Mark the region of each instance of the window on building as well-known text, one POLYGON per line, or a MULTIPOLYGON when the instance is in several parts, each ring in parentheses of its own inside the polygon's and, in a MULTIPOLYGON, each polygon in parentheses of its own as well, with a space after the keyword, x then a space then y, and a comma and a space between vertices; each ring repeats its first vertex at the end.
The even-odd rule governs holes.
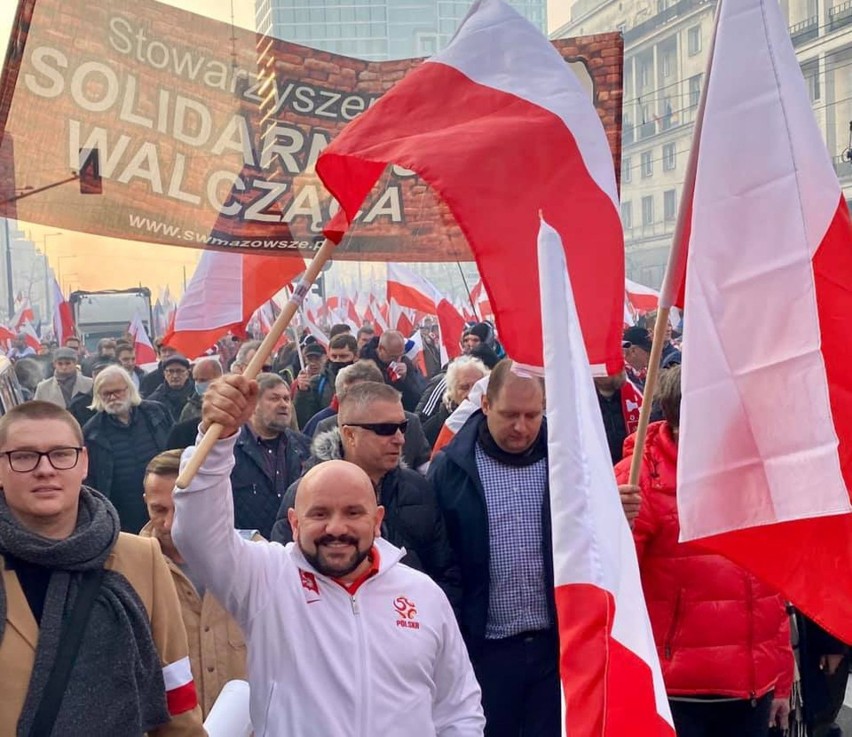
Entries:
POLYGON ((623 227, 626 231, 632 228, 632 204, 629 200, 621 204, 621 216, 623 227))
POLYGON ((675 72, 675 57, 673 52, 664 52, 662 59, 662 72, 664 78, 669 78, 673 76, 675 72))
POLYGON ((664 171, 670 171, 676 169, 676 149, 674 143, 663 144, 662 155, 662 166, 664 171))
POLYGON ((437 51, 437 37, 433 34, 420 34, 417 38, 417 43, 418 53, 424 55, 434 55, 437 51))
POLYGON ((689 55, 694 55, 700 53, 702 46, 702 41, 701 26, 696 25, 688 29, 687 34, 687 49, 689 55))
POLYGON ((671 221, 675 219, 676 213, 676 190, 668 190, 664 192, 664 221, 671 221))
POLYGON ((639 83, 640 88, 644 88, 650 86, 652 83, 652 68, 650 62, 642 61, 638 63, 639 83))
POLYGON ((632 160, 630 156, 624 156, 622 159, 622 175, 621 179, 622 183, 630 183, 632 180, 632 160))
POLYGON ((646 151, 641 154, 641 174, 642 178, 648 178, 652 176, 653 172, 653 166, 652 151, 646 151))
POLYGON ((806 64, 802 65, 802 73, 804 77, 808 91, 809 97, 812 103, 821 99, 821 87, 819 73, 819 61, 814 61, 806 64))
POLYGON ((688 83, 688 96, 690 108, 696 108, 698 105, 700 100, 702 80, 703 74, 699 74, 689 78, 688 83))
POLYGON ((654 220, 654 200, 653 196, 642 197, 642 226, 649 226, 653 224, 654 220))

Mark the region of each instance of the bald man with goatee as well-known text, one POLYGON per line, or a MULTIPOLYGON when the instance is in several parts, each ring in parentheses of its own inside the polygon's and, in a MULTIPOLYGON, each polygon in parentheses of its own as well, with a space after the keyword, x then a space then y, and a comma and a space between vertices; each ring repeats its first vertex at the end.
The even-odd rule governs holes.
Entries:
MULTIPOLYGON (((369 476, 356 465, 340 460, 324 462, 304 475, 289 517, 295 541, 285 546, 244 540, 233 528, 233 500, 229 479, 236 435, 255 409, 258 385, 236 374, 214 381, 203 398, 201 431, 215 422, 223 425, 223 433, 188 489, 175 491, 175 514, 172 537, 185 562, 241 625, 247 640, 252 722, 256 734, 309 737, 370 737, 377 734, 413 737, 482 737, 484 729, 481 694, 451 608, 442 591, 428 577, 399 563, 404 552, 380 538, 384 509, 379 505, 369 476)), ((194 453, 194 447, 184 453, 184 462, 194 453)))

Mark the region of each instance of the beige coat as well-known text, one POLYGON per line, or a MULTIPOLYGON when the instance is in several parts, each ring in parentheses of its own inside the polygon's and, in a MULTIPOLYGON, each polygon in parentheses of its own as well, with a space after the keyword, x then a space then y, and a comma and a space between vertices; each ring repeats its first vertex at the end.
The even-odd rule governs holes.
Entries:
MULTIPOLYGON (((246 679, 246 647, 243 634, 239 626, 208 590, 201 598, 190 580, 175 563, 166 557, 180 600, 183 619, 188 638, 191 667, 204 718, 206 718, 221 690, 228 681, 236 679, 246 679)), ((152 537, 152 526, 150 522, 138 533, 143 537, 152 537)))
MULTIPOLYGON (((47 401, 66 409, 66 404, 60 387, 55 377, 41 381, 37 386, 33 399, 47 401)), ((78 394, 84 394, 90 392, 93 386, 93 379, 83 376, 78 370, 72 393, 72 398, 78 394)))
MULTIPOLYGON (((179 615, 180 606, 167 565, 156 541, 142 539, 137 536, 121 533, 113 550, 106 562, 105 567, 123 574, 135 590, 149 614, 154 642, 164 665, 175 662, 188 655, 186 633, 179 615)), ((0 735, 14 735, 27 692, 34 663, 38 636, 38 626, 15 573, 4 568, 2 572, 7 600, 7 616, 4 635, 0 647, 0 671, 2 683, 0 690, 0 735)), ((202 726, 200 707, 172 718, 171 722, 149 733, 153 737, 199 737, 206 734, 202 726)))

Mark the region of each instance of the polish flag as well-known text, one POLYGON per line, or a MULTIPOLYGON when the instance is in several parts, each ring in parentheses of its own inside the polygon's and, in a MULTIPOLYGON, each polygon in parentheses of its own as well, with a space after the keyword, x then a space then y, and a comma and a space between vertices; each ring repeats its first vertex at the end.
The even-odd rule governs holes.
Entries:
POLYGON ((627 299, 635 311, 642 313, 652 312, 658 308, 659 298, 659 292, 650 287, 645 286, 629 279, 625 279, 625 291, 627 299))
POLYGON ((52 319, 54 332, 57 341, 60 346, 64 345, 65 340, 75 334, 73 316, 70 304, 65 300, 58 283, 54 277, 52 281, 52 299, 54 307, 52 319))
POLYGON ((440 337, 443 349, 446 354, 446 360, 456 359, 462 352, 460 340, 465 327, 465 322, 463 317, 456 307, 446 299, 441 299, 437 306, 437 316, 439 325, 440 337))
POLYGON ((230 331, 241 335, 254 311, 287 284, 304 271, 304 262, 302 258, 249 255, 212 251, 204 251, 186 291, 180 301, 172 323, 163 339, 165 343, 191 358, 202 355, 216 340, 230 331))
POLYGON ((560 642, 560 660, 565 716, 563 734, 580 737, 635 735, 639 737, 675 737, 675 733, 641 584, 634 542, 621 505, 602 419, 566 266, 564 250, 558 233, 543 222, 538 247, 538 265, 544 335, 544 369, 547 399, 548 447, 556 607, 560 642))
POLYGON ((472 312, 473 318, 476 322, 493 318, 493 312, 490 301, 481 278, 474 286, 471 291, 471 300, 476 308, 476 313, 472 312))
POLYGON ((35 316, 29 298, 19 295, 17 302, 18 303, 15 314, 13 315, 11 323, 14 329, 21 331, 26 323, 31 323, 35 321, 35 316))
POLYGON ((481 409, 481 401, 486 392, 489 377, 485 376, 477 381, 471 389, 466 399, 450 414, 441 429, 432 450, 432 458, 452 440, 460 429, 475 412, 481 409))
POLYGON ((623 239, 613 161, 602 124, 588 94, 562 57, 539 31, 502 0, 477 0, 447 49, 413 69, 367 111, 346 126, 318 158, 316 171, 342 208, 325 232, 338 241, 390 161, 419 173, 448 205, 471 247, 491 300, 501 341, 515 360, 535 366, 542 363, 541 322, 535 255, 539 210, 558 229, 564 242, 590 357, 601 372, 618 373, 624 364, 621 343, 624 282, 623 239))
POLYGON ((142 321, 137 312, 134 316, 128 328, 128 332, 133 338, 133 343, 137 366, 150 363, 154 363, 158 360, 156 352, 152 344, 142 321))
POLYGON ((170 715, 175 716, 193 709, 198 705, 197 695, 191 671, 190 661, 187 656, 175 662, 167 665, 162 668, 166 691, 167 704, 170 715))
POLYGON ((440 294, 434 285, 411 269, 401 264, 389 263, 387 267, 387 301, 395 300, 398 305, 410 308, 431 315, 436 315, 437 303, 440 299, 440 294))
POLYGON ((17 330, 19 334, 23 334, 27 346, 28 346, 38 353, 41 345, 41 341, 32 324, 29 320, 26 320, 17 330))
POLYGON ((306 312, 302 311, 301 316, 303 327, 307 328, 310 335, 312 336, 327 350, 330 342, 328 337, 316 324, 312 319, 307 316, 306 312))
POLYGON ((852 372, 848 369, 852 304, 852 222, 814 114, 785 20, 776 0, 722 0, 717 7, 717 27, 697 122, 673 251, 662 292, 661 305, 684 304, 685 328, 678 472, 678 506, 682 538, 725 556, 773 586, 811 618, 845 642, 852 642, 852 589, 845 584, 852 566, 852 519, 849 490, 852 479, 852 372), (742 316, 757 316, 745 331, 742 316), (676 300, 683 292, 685 272, 685 303, 676 300))

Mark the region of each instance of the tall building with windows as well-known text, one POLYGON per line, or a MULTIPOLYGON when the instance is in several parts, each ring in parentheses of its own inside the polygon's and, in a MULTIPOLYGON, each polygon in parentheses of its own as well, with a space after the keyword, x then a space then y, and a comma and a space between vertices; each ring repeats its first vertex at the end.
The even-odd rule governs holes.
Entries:
MULTIPOLYGON (((625 234, 627 276, 646 285, 660 286, 675 225, 714 22, 716 0, 574 0, 569 21, 550 35, 559 38, 617 30, 624 34, 625 44, 621 213, 625 234)), ((852 0, 780 0, 810 93, 812 105, 848 199, 852 192, 852 0)))
MULTIPOLYGON (((256 0, 256 27, 258 32, 315 48, 368 60, 400 59, 431 55, 447 44, 472 4, 471 0, 256 0)), ((509 0, 514 7, 544 32, 546 28, 546 0, 509 0)))

